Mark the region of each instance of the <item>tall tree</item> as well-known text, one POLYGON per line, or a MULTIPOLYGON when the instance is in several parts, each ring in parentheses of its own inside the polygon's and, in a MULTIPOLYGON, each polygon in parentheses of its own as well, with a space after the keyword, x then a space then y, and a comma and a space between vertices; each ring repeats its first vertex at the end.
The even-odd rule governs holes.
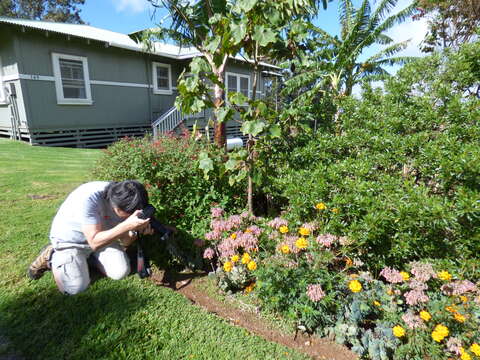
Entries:
POLYGON ((426 52, 430 52, 437 48, 451 48, 458 49, 461 44, 466 43, 478 37, 478 29, 480 25, 480 0, 417 0, 418 8, 418 12, 414 17, 421 18, 425 17, 429 18, 429 31, 423 43, 422 51, 426 52))
POLYGON ((350 95, 355 84, 362 80, 375 80, 389 75, 385 66, 402 65, 412 58, 396 55, 407 46, 408 40, 398 43, 394 43, 393 39, 384 33, 394 26, 404 21, 414 13, 416 5, 412 4, 394 15, 388 16, 399 0, 382 0, 372 9, 369 0, 364 0, 359 8, 355 9, 351 0, 339 0, 339 17, 341 29, 340 37, 332 36, 320 28, 312 29, 313 33, 319 35, 318 40, 328 48, 320 48, 320 56, 328 55, 326 68, 330 74, 329 80, 343 95, 350 95), (362 52, 373 45, 386 45, 386 47, 364 60, 360 60, 362 52))
POLYGON ((81 10, 79 6, 84 4, 85 0, 0 0, 0 16, 3 16, 36 20, 44 20, 57 22, 76 23, 83 23, 80 14, 81 10))

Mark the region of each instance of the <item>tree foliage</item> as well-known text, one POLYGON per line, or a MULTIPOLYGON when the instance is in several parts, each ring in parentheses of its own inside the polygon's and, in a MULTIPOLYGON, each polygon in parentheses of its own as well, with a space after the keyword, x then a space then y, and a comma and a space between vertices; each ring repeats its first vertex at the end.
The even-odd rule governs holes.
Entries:
POLYGON ((457 48, 462 44, 470 41, 478 36, 478 28, 480 25, 480 2, 477 0, 464 0, 460 1, 454 0, 418 0, 418 13, 415 18, 420 18, 429 16, 429 31, 423 43, 423 51, 430 52, 439 47, 444 48, 457 48))
POLYGON ((396 43, 385 33, 397 24, 406 20, 414 11, 414 5, 409 6, 393 15, 389 15, 398 0, 382 0, 373 8, 369 0, 363 0, 359 8, 355 8, 351 0, 340 0, 339 7, 340 36, 332 36, 321 28, 309 25, 310 36, 306 43, 306 51, 294 65, 294 77, 287 85, 287 91, 298 91, 304 92, 310 102, 312 96, 317 96, 319 92, 326 91, 344 95, 350 95, 355 84, 365 80, 377 80, 385 78, 388 74, 385 66, 400 65, 405 63, 412 58, 396 55, 407 46, 407 41, 396 43), (383 49, 363 60, 361 58, 364 50, 375 45, 386 45, 383 49))
POLYGON ((84 4, 85 0, 0 0, 0 16, 3 16, 36 20, 44 20, 56 22, 77 23, 84 23, 80 16, 81 9, 78 7, 84 4))

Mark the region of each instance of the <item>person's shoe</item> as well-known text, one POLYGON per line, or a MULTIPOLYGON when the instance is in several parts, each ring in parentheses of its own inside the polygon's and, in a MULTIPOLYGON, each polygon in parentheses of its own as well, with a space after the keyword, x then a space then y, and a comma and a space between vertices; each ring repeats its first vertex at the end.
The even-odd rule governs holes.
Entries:
POLYGON ((50 243, 42 249, 37 257, 30 265, 27 272, 28 277, 33 280, 37 280, 41 278, 45 272, 51 269, 50 264, 51 259, 54 249, 50 243))

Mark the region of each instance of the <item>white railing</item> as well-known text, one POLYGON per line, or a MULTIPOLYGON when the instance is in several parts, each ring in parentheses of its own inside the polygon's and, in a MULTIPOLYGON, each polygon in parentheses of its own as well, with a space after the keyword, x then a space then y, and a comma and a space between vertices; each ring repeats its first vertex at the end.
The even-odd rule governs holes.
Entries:
POLYGON ((174 130, 184 121, 188 119, 192 119, 203 118, 207 119, 207 117, 211 116, 211 109, 204 110, 196 114, 192 114, 188 115, 181 113, 176 107, 172 107, 158 118, 157 120, 152 123, 152 126, 154 137, 156 137, 160 134, 170 132, 174 130))
POLYGON ((160 134, 172 131, 186 118, 181 112, 176 109, 176 107, 172 107, 155 121, 152 124, 152 126, 154 137, 156 137, 160 134))

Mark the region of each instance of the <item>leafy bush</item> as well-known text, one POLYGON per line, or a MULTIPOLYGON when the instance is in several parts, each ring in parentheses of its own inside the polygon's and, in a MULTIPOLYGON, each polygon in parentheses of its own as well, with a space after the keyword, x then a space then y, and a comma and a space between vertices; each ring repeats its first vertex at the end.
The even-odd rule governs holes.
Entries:
POLYGON ((298 225, 280 217, 270 220, 250 216, 246 213, 223 217, 223 210, 218 208, 212 209, 211 231, 205 234, 206 246, 204 257, 212 261, 220 288, 227 290, 244 290, 257 296, 264 308, 269 308, 295 321, 298 329, 328 337, 348 346, 364 359, 380 360, 401 359, 424 359, 427 353, 433 359, 446 360, 452 357, 472 359, 480 355, 480 289, 478 279, 467 280, 459 268, 423 262, 406 262, 402 272, 392 267, 384 267, 378 276, 374 276, 359 259, 348 256, 353 249, 351 239, 324 233, 326 204, 318 202, 314 207, 318 213, 314 221, 298 225))
POLYGON ((365 87, 362 99, 345 98, 341 105, 342 112, 334 133, 326 129, 312 137, 309 143, 282 156, 277 154, 276 171, 272 177, 271 194, 279 194, 277 203, 286 203, 284 209, 291 220, 309 219, 315 216, 315 210, 311 204, 322 201, 328 204, 326 212, 330 220, 325 225, 324 231, 339 235, 347 235, 355 241, 358 256, 373 269, 379 269, 386 265, 402 265, 406 259, 439 258, 455 259, 461 262, 465 259, 476 258, 480 249, 480 139, 480 100, 475 92, 478 88, 478 65, 480 61, 480 43, 467 45, 460 53, 437 54, 408 65, 399 71, 398 75, 386 83, 384 91, 365 87), (337 209, 338 214, 331 214, 331 209, 337 209))
POLYGON ((118 181, 129 179, 136 179, 143 183, 148 190, 151 203, 157 208, 157 218, 162 222, 174 225, 183 230, 188 231, 191 236, 199 236, 208 225, 208 217, 211 206, 217 204, 235 209, 244 204, 244 198, 241 183, 236 187, 232 187, 228 184, 228 180, 221 176, 217 168, 213 169, 209 178, 205 179, 199 168, 199 153, 208 151, 210 155, 218 163, 223 155, 221 151, 207 144, 195 141, 186 133, 182 136, 164 135, 153 141, 148 137, 141 139, 126 138, 114 144, 104 151, 104 155, 98 162, 94 171, 94 176, 98 179, 118 181))

